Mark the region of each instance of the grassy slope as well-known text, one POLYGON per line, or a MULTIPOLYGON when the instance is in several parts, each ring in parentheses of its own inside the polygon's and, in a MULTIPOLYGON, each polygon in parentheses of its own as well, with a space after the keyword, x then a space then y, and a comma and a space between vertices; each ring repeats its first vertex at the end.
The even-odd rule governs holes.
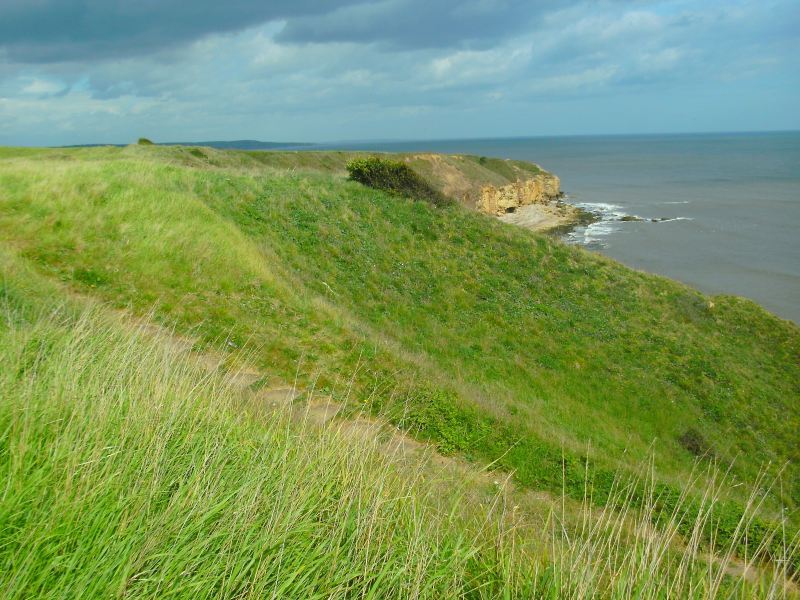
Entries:
MULTIPOLYGON (((109 314, 86 299, 64 296, 61 284, 43 278, 12 253, 0 248, 0 415, 0 586, 3 598, 411 598, 711 598, 773 598, 792 588, 781 568, 746 577, 734 574, 729 547, 718 547, 712 564, 697 543, 674 552, 675 522, 654 530, 649 506, 634 518, 607 510, 595 516, 586 505, 574 526, 565 512, 551 513, 546 523, 532 522, 511 503, 520 497, 494 485, 488 495, 473 488, 482 478, 461 480, 382 450, 380 442, 347 435, 335 427, 315 428, 285 412, 242 411, 249 395, 231 380, 208 371, 169 336, 109 314)), ((618 499, 626 505, 624 488, 618 499)))
POLYGON ((499 597, 502 591, 514 593, 516 584, 502 562, 504 542, 483 522, 456 510, 457 493, 442 505, 418 472, 394 464, 368 444, 349 440, 331 429, 322 434, 293 424, 280 412, 264 423, 243 417, 237 392, 222 380, 209 375, 161 339, 154 339, 96 310, 82 313, 72 306, 54 311, 59 291, 38 281, 13 258, 0 251, 0 265, 5 273, 0 286, 0 456, 0 586, 2 598, 317 598, 366 597, 395 598, 499 597))
MULTIPOLYGON (((57 160, 69 160, 79 157, 84 159, 133 157, 139 155, 177 165, 234 169, 263 168, 324 172, 339 175, 345 174, 347 161, 366 153, 347 151, 288 151, 276 152, 254 151, 225 151, 212 148, 193 147, 189 148, 148 146, 143 147, 131 146, 126 148, 112 147, 96 147, 76 149, 16 148, 0 148, 0 158, 7 156, 35 156, 57 160)), ((503 186, 545 172, 538 166, 529 162, 465 155, 450 155, 401 153, 393 155, 405 161, 437 190, 447 194, 455 194, 456 199, 472 206, 481 188, 488 185, 503 186)))
MULTIPOLYGON (((290 380, 298 366, 307 380, 322 372, 320 384, 336 394, 352 376, 359 393, 444 449, 515 469, 522 484, 560 490, 566 452, 570 493, 582 495, 581 458, 587 450, 600 467, 598 489, 609 479, 601 471, 635 463, 652 448, 662 480, 679 484, 692 468, 694 458, 677 440, 687 429, 697 429, 722 461, 736 459, 734 473, 750 482, 766 461, 798 460, 798 330, 749 302, 732 298, 709 299, 677 283, 631 270, 605 259, 456 208, 442 211, 361 188, 339 176, 267 170, 260 163, 317 168, 337 155, 214 153, 213 161, 228 168, 204 168, 207 161, 180 149, 130 148, 16 154, 6 149, 0 169, 0 234, 39 271, 121 306, 131 306, 193 331, 208 344, 226 340, 255 354, 254 359, 277 379, 290 380)), ((800 494, 796 467, 791 465, 783 489, 771 496, 770 505, 796 507, 800 494)))

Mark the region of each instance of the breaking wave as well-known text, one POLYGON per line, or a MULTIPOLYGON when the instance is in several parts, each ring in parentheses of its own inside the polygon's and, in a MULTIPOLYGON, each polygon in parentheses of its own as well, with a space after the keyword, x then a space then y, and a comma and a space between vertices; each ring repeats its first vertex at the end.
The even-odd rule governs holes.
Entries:
MULTIPOLYGON (((603 248, 607 246, 606 237, 618 232, 630 222, 663 223, 675 221, 692 221, 692 217, 652 218, 647 218, 625 212, 622 206, 608 203, 572 202, 573 205, 595 215, 596 221, 589 224, 576 227, 565 236, 565 240, 569 243, 585 246, 591 248, 603 248)), ((676 201, 668 204, 684 204, 690 201, 676 201)))

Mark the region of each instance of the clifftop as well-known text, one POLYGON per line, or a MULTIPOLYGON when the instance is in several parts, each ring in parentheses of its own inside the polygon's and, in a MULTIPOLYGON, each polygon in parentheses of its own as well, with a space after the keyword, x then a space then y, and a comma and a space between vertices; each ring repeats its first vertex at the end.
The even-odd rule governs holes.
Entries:
MULTIPOLYGON (((434 188, 469 208, 493 215, 502 215, 519 207, 534 204, 546 204, 560 196, 560 179, 532 162, 470 155, 453 155, 429 153, 392 154, 393 158, 404 161, 434 188)), ((267 167, 346 174, 346 163, 355 157, 380 154, 375 152, 328 151, 274 151, 222 150, 210 147, 154 146, 146 147, 146 154, 141 147, 129 146, 124 148, 108 147, 71 149, 72 157, 77 152, 83 157, 101 153, 106 159, 111 153, 121 158, 133 156, 195 167, 238 168, 247 169, 267 167)), ((36 150, 51 156, 65 153, 65 149, 57 150, 36 150)))
POLYGON ((504 214, 507 207, 516 207, 537 202, 544 202, 559 195, 561 186, 558 178, 543 170, 537 165, 530 162, 464 155, 414 154, 401 156, 407 163, 441 192, 459 201, 462 205, 490 214, 504 214))

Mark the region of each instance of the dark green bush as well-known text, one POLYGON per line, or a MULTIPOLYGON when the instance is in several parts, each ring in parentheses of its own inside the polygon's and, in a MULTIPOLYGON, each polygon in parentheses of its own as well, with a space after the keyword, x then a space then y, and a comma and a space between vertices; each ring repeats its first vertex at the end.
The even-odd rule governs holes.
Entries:
POLYGON ((137 144, 140 145, 155 145, 152 141, 147 138, 142 137, 138 139, 137 144))
POLYGON ((445 206, 451 204, 452 200, 434 188, 407 165, 402 162, 374 156, 370 157, 353 159, 346 165, 351 180, 356 181, 370 187, 408 197, 414 199, 427 201, 437 206, 445 206))
POLYGON ((680 444, 691 453, 696 456, 700 456, 713 457, 713 453, 710 446, 701 433, 694 428, 691 427, 681 434, 678 439, 680 444))

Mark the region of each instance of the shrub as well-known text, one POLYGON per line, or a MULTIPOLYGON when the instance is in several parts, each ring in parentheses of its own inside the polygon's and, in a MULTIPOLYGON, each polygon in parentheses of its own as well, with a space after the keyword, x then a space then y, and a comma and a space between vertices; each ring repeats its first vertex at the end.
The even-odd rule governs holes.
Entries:
POLYGON ((713 457, 713 453, 710 446, 701 433, 697 430, 690 427, 678 438, 680 444, 691 453, 696 456, 704 456, 713 457))
POLYGON ((147 138, 142 137, 138 139, 137 144, 140 145, 154 145, 154 142, 147 138))
POLYGON ((351 180, 356 181, 369 187, 401 195, 414 199, 427 201, 437 206, 445 206, 451 204, 452 200, 436 190, 419 175, 403 162, 390 160, 375 156, 370 157, 353 159, 346 166, 351 180))

